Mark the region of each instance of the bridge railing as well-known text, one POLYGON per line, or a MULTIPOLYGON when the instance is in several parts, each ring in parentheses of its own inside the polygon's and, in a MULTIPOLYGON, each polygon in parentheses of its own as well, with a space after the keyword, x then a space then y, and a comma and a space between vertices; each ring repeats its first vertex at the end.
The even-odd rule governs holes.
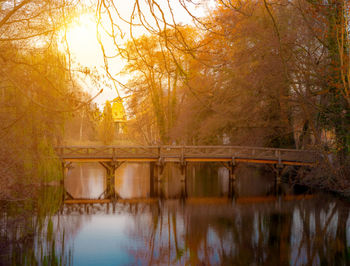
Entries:
POLYGON ((306 150, 284 149, 274 148, 252 147, 246 146, 162 146, 160 150, 161 150, 161 156, 175 157, 176 156, 182 155, 186 158, 225 158, 229 157, 240 158, 247 158, 252 159, 256 158, 270 160, 283 160, 302 161, 315 162, 318 158, 318 154, 316 151, 306 150))
POLYGON ((103 158, 107 157, 114 158, 124 158, 122 157, 130 158, 128 157, 137 158, 144 158, 142 157, 151 158, 159 158, 159 146, 64 146, 55 148, 58 155, 62 157, 77 158, 103 158))
POLYGON ((231 158, 235 158, 260 159, 284 161, 284 160, 300 162, 316 162, 318 159, 318 153, 314 151, 304 150, 282 149, 274 148, 250 147, 242 146, 64 146, 55 148, 57 153, 60 157, 71 158, 156 158, 231 158))

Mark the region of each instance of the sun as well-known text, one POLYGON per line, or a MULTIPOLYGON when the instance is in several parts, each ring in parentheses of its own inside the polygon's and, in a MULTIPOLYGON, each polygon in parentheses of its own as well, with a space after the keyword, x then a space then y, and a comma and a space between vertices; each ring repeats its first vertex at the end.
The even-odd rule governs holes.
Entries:
MULTIPOLYGON (((60 34, 60 40, 59 49, 68 56, 70 56, 72 69, 77 71, 73 72, 79 80, 84 80, 83 89, 92 95, 96 95, 101 89, 97 88, 95 83, 90 80, 88 76, 83 75, 79 75, 79 70, 86 67, 93 71, 94 74, 101 77, 104 76, 100 82, 103 86, 103 92, 94 100, 100 107, 105 105, 106 99, 110 101, 118 96, 118 92, 116 92, 115 84, 110 80, 105 77, 105 64, 103 54, 100 43, 98 41, 95 15, 90 13, 84 13, 76 17, 60 34)), ((125 63, 120 59, 116 59, 109 62, 109 71, 112 73, 119 73, 122 69, 125 63)), ((104 38, 103 43, 103 47, 108 52, 113 51, 114 47, 113 43, 109 38, 104 38)), ((126 83, 128 77, 121 78, 117 77, 121 82, 126 83)), ((119 93, 123 94, 119 89, 119 93)))
POLYGON ((94 21, 93 22, 93 17, 89 14, 83 14, 78 17, 78 21, 70 26, 67 30, 70 40, 71 40, 78 43, 83 41, 90 40, 93 35, 94 37, 96 29, 96 25, 94 21))
POLYGON ((97 65, 102 62, 98 62, 101 54, 101 49, 96 36, 96 23, 93 15, 88 13, 84 13, 78 17, 66 28, 65 32, 66 38, 64 38, 64 32, 62 35, 62 45, 66 51, 67 47, 73 59, 80 64, 89 67, 97 65))

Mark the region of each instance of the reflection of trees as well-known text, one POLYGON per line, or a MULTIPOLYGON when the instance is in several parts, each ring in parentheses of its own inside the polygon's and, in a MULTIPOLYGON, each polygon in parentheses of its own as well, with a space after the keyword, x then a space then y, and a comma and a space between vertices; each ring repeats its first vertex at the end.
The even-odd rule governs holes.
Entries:
POLYGON ((216 164, 190 163, 188 166, 187 187, 187 191, 189 196, 195 196, 193 197, 204 196, 223 196, 223 189, 222 180, 219 175, 219 169, 220 165, 216 164))
POLYGON ((193 265, 303 265, 326 264, 347 265, 349 261, 347 235, 350 231, 346 226, 349 219, 349 210, 342 202, 332 199, 314 196, 315 198, 295 201, 280 201, 259 203, 237 204, 230 202, 209 202, 172 200, 158 201, 137 200, 127 203, 117 202, 108 204, 78 205, 65 205, 61 214, 54 212, 41 212, 42 216, 28 219, 30 212, 21 219, 16 215, 2 213, 1 220, 1 253, 0 262, 8 264, 4 259, 17 256, 16 263, 22 264, 26 262, 40 263, 46 261, 50 263, 61 260, 69 263, 72 259, 70 249, 74 242, 73 237, 79 232, 85 222, 96 214, 113 215, 126 214, 128 218, 127 229, 130 236, 125 245, 131 245, 127 248, 138 264, 160 265, 166 264, 193 265))
POLYGON ((325 201, 316 202, 316 208, 310 213, 306 212, 305 208, 315 207, 313 206, 298 206, 298 217, 301 224, 303 234, 300 240, 296 243, 294 248, 297 253, 293 264, 296 265, 302 263, 309 265, 316 264, 324 264, 345 265, 349 264, 349 243, 347 243, 347 223, 349 216, 349 211, 347 207, 341 206, 342 205, 339 201, 329 202, 325 201))
POLYGON ((65 247, 66 236, 64 231, 55 231, 58 223, 57 216, 62 197, 62 189, 52 188, 46 188, 30 200, 14 202, 7 202, 1 204, 0 215, 0 265, 67 265, 71 263, 72 259, 70 250, 65 247))
POLYGON ((318 196, 315 199, 243 205, 224 205, 210 204, 204 205, 186 204, 182 206, 180 201, 166 201, 157 205, 150 206, 149 220, 145 220, 135 217, 135 226, 137 230, 130 230, 144 241, 145 247, 132 254, 139 260, 150 265, 165 264, 212 265, 248 265, 252 264, 263 265, 300 265, 329 264, 346 265, 349 261, 349 244, 346 239, 346 235, 349 231, 346 226, 349 216, 349 210, 340 202, 327 199, 321 201, 318 196))

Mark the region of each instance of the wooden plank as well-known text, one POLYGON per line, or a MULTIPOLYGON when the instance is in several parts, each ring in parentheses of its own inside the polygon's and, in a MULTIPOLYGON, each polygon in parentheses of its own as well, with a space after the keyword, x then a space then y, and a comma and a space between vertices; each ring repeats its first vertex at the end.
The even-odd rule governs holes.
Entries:
POLYGON ((114 202, 115 203, 131 204, 136 203, 144 203, 148 204, 157 202, 159 200, 156 198, 138 198, 133 199, 118 199, 114 200, 106 199, 78 199, 68 200, 64 200, 64 204, 102 204, 114 202))
POLYGON ((227 162, 232 160, 232 158, 203 158, 205 157, 201 158, 200 157, 198 158, 193 157, 191 158, 185 158, 185 161, 190 162, 227 162))
MULTIPOLYGON (((232 158, 185 158, 185 161, 190 162, 228 162, 232 161, 232 158)), ((235 161, 238 162, 252 163, 263 164, 277 164, 278 160, 255 159, 238 158, 235 157, 235 161)), ((317 164, 310 162, 304 162, 288 161, 282 160, 281 163, 286 165, 305 166, 314 166, 317 164)))
POLYGON ((64 204, 98 204, 96 203, 100 204, 109 203, 112 201, 108 199, 75 199, 73 200, 64 200, 64 204))
MULTIPOLYGON (((251 159, 235 158, 235 161, 238 162, 254 163, 263 164, 278 164, 279 162, 278 160, 274 160, 256 159, 251 159)), ((288 161, 284 160, 280 163, 287 165, 305 166, 310 166, 315 165, 315 163, 307 162, 288 161)))
MULTIPOLYGON (((132 199, 118 199, 114 200, 106 199, 81 199, 65 200, 63 204, 101 204, 110 203, 115 202, 113 203, 130 204, 141 203, 150 204, 158 202, 158 198, 136 198, 132 199)), ((190 197, 186 199, 186 204, 226 204, 232 202, 232 199, 225 197, 190 197)), ((239 197, 235 199, 236 204, 247 204, 256 203, 273 202, 279 199, 278 197, 274 196, 260 196, 255 197, 239 197)), ((315 197, 311 193, 306 195, 290 195, 280 196, 282 201, 289 201, 298 200, 311 199, 315 197)))
POLYGON ((117 158, 114 160, 119 161, 135 162, 157 162, 158 160, 158 158, 117 158))
POLYGON ((81 163, 88 162, 109 162, 113 160, 112 158, 63 158, 63 161, 68 162, 83 162, 81 163))
POLYGON ((66 162, 109 162, 113 161, 124 162, 156 162, 159 160, 156 158, 113 158, 115 159, 111 158, 64 158, 62 159, 66 162))

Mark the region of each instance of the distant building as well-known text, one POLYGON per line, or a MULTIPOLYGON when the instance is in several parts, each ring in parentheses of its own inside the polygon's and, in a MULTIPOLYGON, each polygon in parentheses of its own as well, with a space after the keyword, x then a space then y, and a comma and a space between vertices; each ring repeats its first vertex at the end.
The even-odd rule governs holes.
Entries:
POLYGON ((115 125, 116 131, 117 134, 121 134, 125 133, 126 127, 125 127, 127 120, 125 109, 123 105, 123 101, 121 97, 116 97, 112 102, 112 114, 115 125))

